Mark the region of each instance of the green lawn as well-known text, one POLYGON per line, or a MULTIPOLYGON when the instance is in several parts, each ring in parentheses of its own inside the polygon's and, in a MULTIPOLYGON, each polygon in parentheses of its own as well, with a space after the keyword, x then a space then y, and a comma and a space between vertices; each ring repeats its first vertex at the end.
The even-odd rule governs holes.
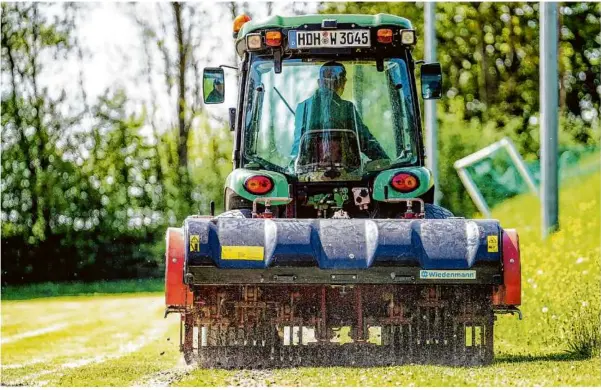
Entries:
POLYGON ((3 286, 1 293, 1 300, 19 300, 46 297, 96 295, 149 292, 164 292, 164 279, 140 279, 138 280, 120 280, 89 282, 68 282, 58 283, 50 282, 34 284, 22 286, 3 286))
MULTIPOLYGON (((166 385, 187 386, 268 385, 289 386, 552 386, 601 385, 601 361, 598 350, 600 334, 599 324, 601 295, 600 210, 601 175, 597 174, 564 182, 561 194, 561 230, 544 243, 540 238, 539 201, 530 195, 508 200, 493 211, 504 227, 515 227, 519 229, 522 252, 523 306, 524 319, 520 321, 514 316, 500 316, 495 328, 496 360, 491 366, 476 368, 455 368, 440 366, 408 366, 377 368, 313 368, 249 371, 203 370, 185 367, 178 351, 179 328, 177 315, 163 319, 163 299, 161 293, 134 293, 147 282, 113 285, 75 288, 56 285, 45 290, 39 286, 16 290, 3 290, 2 311, 2 385, 93 386, 166 385), (26 299, 32 296, 89 293, 95 292, 135 291, 129 294, 26 299)), ((160 288, 162 280, 148 283, 152 292, 160 288)))

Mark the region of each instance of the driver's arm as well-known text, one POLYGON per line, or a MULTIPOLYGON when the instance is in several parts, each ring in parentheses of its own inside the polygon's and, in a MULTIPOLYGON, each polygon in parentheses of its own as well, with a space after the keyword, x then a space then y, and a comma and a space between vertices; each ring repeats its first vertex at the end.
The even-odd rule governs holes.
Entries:
POLYGON ((370 132, 368 128, 364 123, 359 113, 353 105, 354 114, 356 125, 358 131, 360 144, 361 148, 364 153, 368 157, 372 160, 385 159, 389 158, 377 140, 370 132))

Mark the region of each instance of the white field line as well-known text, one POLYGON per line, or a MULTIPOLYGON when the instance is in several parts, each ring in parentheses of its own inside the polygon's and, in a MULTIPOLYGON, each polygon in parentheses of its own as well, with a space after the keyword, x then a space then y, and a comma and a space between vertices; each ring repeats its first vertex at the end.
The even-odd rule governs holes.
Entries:
POLYGON ((35 330, 22 333, 7 337, 1 337, 1 344, 9 343, 21 340, 27 338, 34 337, 53 332, 66 328, 70 324, 66 323, 60 323, 48 327, 42 328, 35 330))
POLYGON ((39 386, 47 384, 47 381, 37 382, 31 382, 43 375, 56 374, 52 379, 57 379, 65 374, 66 370, 83 367, 92 364, 96 364, 122 357, 135 352, 142 348, 150 342, 159 338, 160 334, 166 330, 166 327, 162 326, 153 328, 146 333, 120 347, 118 352, 111 354, 100 355, 92 358, 85 358, 62 364, 58 368, 49 370, 44 370, 18 378, 15 382, 3 384, 4 385, 12 386, 16 385, 39 386))
MULTIPOLYGON (((71 302, 67 301, 58 306, 45 306, 48 311, 61 311, 38 316, 34 320, 41 324, 51 324, 57 322, 69 322, 81 316, 82 311, 87 311, 91 309, 86 306, 87 302, 71 302)), ((91 311, 100 310, 111 313, 107 318, 123 317, 122 312, 138 308, 142 304, 141 300, 146 301, 157 300, 154 297, 150 298, 123 298, 119 297, 108 302, 104 302, 100 305, 94 301, 91 311)), ((32 324, 32 322, 23 320, 16 323, 9 321, 13 317, 22 317, 19 313, 31 311, 36 311, 43 304, 39 303, 33 304, 30 303, 22 305, 19 304, 18 308, 12 307, 8 308, 2 307, 2 316, 0 322, 4 325, 9 324, 12 326, 22 324, 32 324), (10 314, 6 313, 8 309, 10 314)), ((155 302, 150 302, 147 304, 152 304, 155 302)))
POLYGON ((0 369, 18 369, 38 364, 40 364, 48 362, 48 359, 36 359, 23 363, 18 363, 14 364, 0 365, 0 369))
MULTIPOLYGON (((34 337, 61 330, 67 327, 71 327, 75 326, 84 325, 93 322, 93 320, 80 320, 82 321, 71 322, 69 323, 65 322, 56 324, 48 327, 26 332, 20 333, 12 336, 6 337, 2 337, 0 334, 0 344, 5 344, 15 342, 27 338, 34 337)), ((130 314, 126 312, 114 312, 105 317, 104 319, 115 319, 124 318, 130 314)), ((8 368, 8 366, 0 365, 0 367, 4 368, 8 368)), ((31 365, 29 362, 24 365, 31 365)))

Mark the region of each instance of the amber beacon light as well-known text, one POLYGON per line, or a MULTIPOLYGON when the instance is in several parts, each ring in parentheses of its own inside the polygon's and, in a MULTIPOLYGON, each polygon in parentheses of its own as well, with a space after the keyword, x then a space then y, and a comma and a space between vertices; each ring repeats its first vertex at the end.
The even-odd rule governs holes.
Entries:
POLYGON ((238 16, 234 19, 233 26, 233 34, 234 38, 236 38, 238 33, 241 29, 243 25, 251 20, 251 18, 247 15, 243 14, 238 16))

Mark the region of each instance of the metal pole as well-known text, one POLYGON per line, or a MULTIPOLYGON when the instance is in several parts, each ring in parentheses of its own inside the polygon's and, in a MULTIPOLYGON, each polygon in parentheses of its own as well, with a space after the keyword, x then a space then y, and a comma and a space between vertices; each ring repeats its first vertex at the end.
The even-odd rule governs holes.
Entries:
MULTIPOLYGON (((438 172, 437 127, 436 100, 424 100, 425 109, 426 145, 426 166, 432 172, 435 186, 434 203, 438 205, 442 194, 439 189, 438 172)), ((426 62, 436 62, 436 41, 435 18, 435 12, 436 2, 426 2, 424 5, 424 21, 425 39, 424 56, 426 62)))
POLYGON ((558 95, 559 91, 558 78, 558 61, 557 2, 541 2, 540 23, 540 104, 541 118, 540 125, 541 149, 540 153, 541 173, 541 202, 542 224, 542 235, 545 239, 549 234, 559 229, 558 212, 558 167, 557 163, 558 145, 558 95))

